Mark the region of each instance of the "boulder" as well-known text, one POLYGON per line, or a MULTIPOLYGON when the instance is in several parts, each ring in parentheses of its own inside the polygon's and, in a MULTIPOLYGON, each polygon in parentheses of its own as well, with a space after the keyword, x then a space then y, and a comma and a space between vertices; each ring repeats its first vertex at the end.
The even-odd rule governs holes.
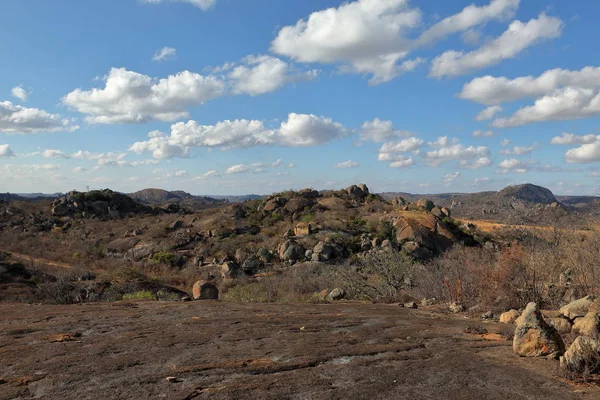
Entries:
POLYGON ((296 197, 291 199, 286 203, 284 207, 290 214, 294 214, 303 211, 306 207, 311 207, 315 204, 313 200, 302 197, 296 197))
POLYGON ((579 336, 574 341, 570 347, 560 359, 560 367, 568 371, 578 373, 600 373, 600 341, 589 337, 579 336))
POLYGON ((435 304, 436 300, 435 298, 431 298, 427 299, 428 298, 423 298, 421 301, 421 306, 430 306, 434 304, 435 304))
POLYGON ((416 309, 418 308, 418 306, 416 302, 406 302, 408 303, 404 303, 403 305, 405 308, 416 309))
POLYGON ((442 218, 446 216, 444 214, 442 211, 439 207, 433 207, 431 211, 431 212, 434 216, 438 218, 442 218))
POLYGON ((352 185, 346 189, 346 192, 351 199, 356 200, 360 200, 367 196, 369 194, 368 192, 368 188, 366 192, 360 187, 356 185, 352 185))
POLYGON ((310 223, 302 222, 298 223, 297 223, 294 229, 294 235, 299 237, 303 237, 308 236, 312 233, 312 227, 310 223))
POLYGON ((196 300, 217 300, 219 296, 219 291, 215 284, 207 281, 200 280, 196 282, 193 286, 193 298, 196 300))
POLYGON ((331 244, 327 243, 321 241, 314 247, 312 257, 312 261, 329 261, 335 258, 335 252, 334 248, 331 244))
POLYGON ((500 323, 511 324, 513 324, 520 315, 520 313, 516 310, 513 309, 508 311, 501 314, 499 320, 500 323))
POLYGON ((327 295, 326 299, 329 301, 335 301, 340 300, 344 298, 346 294, 345 290, 342 288, 335 288, 327 295))
POLYGON ((167 230, 170 232, 172 232, 180 228, 184 225, 184 221, 180 220, 176 220, 168 225, 167 230))
POLYGON ((287 199, 283 197, 276 197, 271 199, 266 202, 263 208, 264 211, 269 212, 275 211, 277 209, 282 207, 287 203, 287 199))
POLYGON ((305 188, 305 189, 300 190, 299 194, 303 197, 309 199, 311 199, 318 198, 320 195, 318 191, 309 188, 305 188))
POLYGON ((432 201, 428 199, 422 198, 417 201, 417 207, 425 210, 431 212, 435 205, 432 201))
POLYGON ((264 262, 257 257, 252 255, 246 259, 242 265, 242 269, 246 274, 251 275, 252 275, 264 268, 264 262))
POLYGON ((374 238, 371 243, 372 245, 372 247, 380 247, 382 242, 383 241, 379 238, 374 238))
POLYGON ((366 184, 362 183, 357 186, 364 192, 364 193, 369 194, 369 190, 366 184))
POLYGON ((221 277, 225 279, 234 278, 237 276, 238 268, 238 264, 232 261, 227 261, 222 264, 221 269, 221 277))
POLYGON ((288 240, 279 246, 279 258, 283 261, 297 261, 303 259, 305 253, 305 249, 293 240, 288 240))
POLYGON ((571 333, 573 324, 567 319, 563 317, 555 317, 557 318, 552 318, 548 319, 548 323, 554 327, 558 332, 560 335, 571 333))
POLYGON ((576 319, 572 327, 572 331, 577 334, 584 336, 590 337, 594 339, 600 339, 600 316, 596 312, 592 311, 587 313, 584 317, 576 319))
POLYGON ((590 307, 594 301, 594 298, 591 296, 586 296, 586 297, 576 300, 560 308, 560 313, 572 321, 580 317, 584 317, 588 312, 590 307))
POLYGON ((450 218, 451 216, 451 210, 449 209, 450 208, 445 207, 441 208, 441 210, 444 215, 445 216, 450 218))
POLYGON ((519 356, 526 357, 551 356, 556 357, 562 354, 565 348, 564 344, 557 330, 545 322, 537 304, 532 302, 528 304, 522 315, 516 321, 517 325, 513 341, 513 352, 519 356))
POLYGON ((449 304, 449 311, 453 313, 460 313, 465 311, 466 310, 465 306, 459 303, 455 302, 449 304))

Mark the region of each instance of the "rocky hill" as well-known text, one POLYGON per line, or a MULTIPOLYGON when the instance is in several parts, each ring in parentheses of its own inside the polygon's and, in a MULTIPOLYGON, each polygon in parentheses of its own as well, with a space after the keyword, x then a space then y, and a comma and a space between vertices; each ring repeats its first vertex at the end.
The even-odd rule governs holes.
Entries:
POLYGON ((181 190, 175 191, 167 191, 162 189, 148 188, 129 194, 130 197, 139 202, 147 205, 156 206, 167 206, 171 204, 175 204, 185 208, 194 209, 200 209, 210 207, 215 205, 227 203, 227 200, 221 200, 206 196, 196 196, 181 190))

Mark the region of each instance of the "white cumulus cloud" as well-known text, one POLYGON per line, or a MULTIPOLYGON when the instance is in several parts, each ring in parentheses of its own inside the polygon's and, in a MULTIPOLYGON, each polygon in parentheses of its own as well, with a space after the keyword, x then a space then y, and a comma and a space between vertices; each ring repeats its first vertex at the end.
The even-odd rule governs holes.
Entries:
POLYGON ((45 132, 73 131, 80 128, 69 120, 64 118, 57 114, 51 114, 43 110, 35 108, 28 108, 13 104, 9 101, 0 102, 0 132, 11 134, 32 134, 45 132))
POLYGON ((22 85, 17 85, 19 86, 14 87, 11 89, 11 93, 14 97, 19 99, 23 101, 27 101, 29 96, 29 92, 25 89, 24 89, 22 85))
POLYGON ((334 168, 337 169, 343 169, 356 168, 360 166, 361 165, 357 162, 351 160, 347 160, 347 161, 342 162, 335 165, 334 168))
POLYGON ((577 135, 569 133, 562 133, 561 136, 552 137, 551 144, 556 145, 573 145, 588 144, 593 143, 600 140, 600 135, 589 134, 587 135, 577 135))
POLYGON ((558 37, 561 33, 563 25, 562 20, 542 14, 536 19, 532 19, 526 23, 519 21, 513 21, 505 32, 496 39, 469 53, 454 50, 446 51, 432 61, 430 76, 440 78, 446 76, 455 76, 462 75, 497 64, 504 60, 512 58, 531 46, 541 41, 558 37))
POLYGON ((169 59, 173 59, 176 55, 176 50, 175 48, 167 47, 163 47, 163 48, 159 50, 153 55, 152 60, 155 61, 161 61, 169 59))
POLYGON ((365 141, 383 142, 394 137, 409 137, 414 135, 408 131, 397 130, 391 121, 387 120, 380 120, 378 117, 373 120, 364 122, 359 132, 360 139, 365 141))
POLYGON ((478 121, 482 121, 491 120, 498 112, 502 112, 503 108, 499 106, 489 106, 480 112, 474 119, 478 121))
POLYGON ((0 157, 4 157, 6 158, 15 156, 14 152, 13 152, 8 144, 2 144, 4 145, 0 145, 0 157))

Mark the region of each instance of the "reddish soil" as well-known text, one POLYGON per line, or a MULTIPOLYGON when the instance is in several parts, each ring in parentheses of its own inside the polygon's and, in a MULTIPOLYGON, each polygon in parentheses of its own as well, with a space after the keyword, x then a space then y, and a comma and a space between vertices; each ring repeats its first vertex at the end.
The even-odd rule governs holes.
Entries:
POLYGON ((513 355, 510 341, 503 339, 513 327, 442 314, 429 310, 411 310, 388 305, 341 303, 324 305, 298 304, 283 305, 235 304, 208 301, 187 303, 129 302, 60 306, 46 305, 0 304, 0 399, 362 399, 600 399, 600 391, 592 387, 573 386, 556 377, 557 362, 544 359, 523 359, 513 355), (480 335, 463 333, 468 326, 484 326, 490 334, 480 335))

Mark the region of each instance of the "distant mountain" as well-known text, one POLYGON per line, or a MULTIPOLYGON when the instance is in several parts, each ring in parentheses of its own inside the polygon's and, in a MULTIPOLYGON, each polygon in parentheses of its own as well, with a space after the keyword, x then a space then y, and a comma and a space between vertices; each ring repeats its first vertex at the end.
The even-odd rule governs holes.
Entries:
POLYGON ((162 189, 150 188, 127 194, 133 199, 143 204, 150 205, 160 205, 177 204, 184 207, 196 209, 199 208, 204 208, 215 205, 226 203, 227 201, 206 196, 196 196, 181 190, 175 191, 167 191, 162 189))
POLYGON ((211 195, 210 197, 215 198, 213 199, 225 200, 230 203, 241 203, 246 201, 262 199, 265 195, 248 194, 250 195, 211 195))

